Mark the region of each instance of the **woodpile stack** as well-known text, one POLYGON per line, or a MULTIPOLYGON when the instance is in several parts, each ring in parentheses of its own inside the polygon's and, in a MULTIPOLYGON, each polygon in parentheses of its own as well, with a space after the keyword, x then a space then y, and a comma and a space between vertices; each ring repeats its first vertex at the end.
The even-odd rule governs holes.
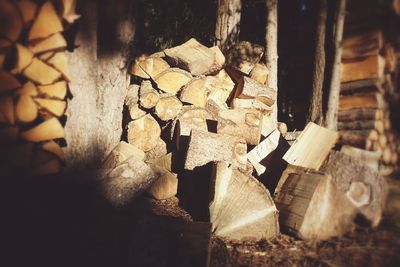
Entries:
POLYGON ((70 78, 65 51, 67 46, 67 42, 63 35, 64 29, 74 22, 79 16, 75 14, 75 1, 58 1, 56 7, 51 1, 41 2, 26 0, 12 1, 0 1, 0 145, 0 166, 2 174, 9 175, 37 175, 54 174, 59 172, 64 161, 64 155, 61 146, 64 137, 63 120, 63 115, 67 105, 66 100, 70 78))
MULTIPOLYGON (((377 155, 380 164, 379 168, 383 175, 388 175, 394 172, 398 164, 400 142, 395 133, 392 126, 393 118, 393 107, 399 105, 398 74, 399 66, 398 62, 399 53, 393 38, 397 33, 389 26, 385 27, 384 21, 389 20, 382 17, 381 11, 383 7, 369 1, 353 1, 348 7, 348 13, 344 30, 345 36, 343 40, 341 94, 339 105, 338 124, 338 129, 340 133, 340 143, 369 151, 377 155), (364 6, 369 6, 368 11, 364 6)), ((365 151, 365 154, 372 154, 365 151)), ((351 153, 346 147, 347 152, 351 153)))

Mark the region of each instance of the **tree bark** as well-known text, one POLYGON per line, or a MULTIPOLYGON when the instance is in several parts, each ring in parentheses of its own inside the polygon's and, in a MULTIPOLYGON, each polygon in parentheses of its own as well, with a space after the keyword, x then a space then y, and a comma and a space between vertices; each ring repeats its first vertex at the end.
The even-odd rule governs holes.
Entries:
POLYGON ((335 52, 330 87, 328 103, 328 107, 326 115, 326 126, 330 129, 336 130, 337 126, 337 121, 340 90, 341 72, 341 65, 342 49, 341 45, 343 34, 344 21, 345 17, 346 5, 346 0, 340 0, 337 13, 335 32, 335 47, 334 45, 335 52))
POLYGON ((218 3, 217 17, 215 33, 216 43, 217 46, 220 47, 223 52, 226 52, 231 46, 239 41, 240 26, 241 8, 241 0, 219 0, 218 3))
MULTIPOLYGON (((267 82, 267 87, 268 87, 275 91, 277 96, 278 88, 278 49, 277 45, 278 39, 278 0, 267 0, 266 4, 267 12, 266 38, 265 42, 266 46, 265 53, 266 65, 269 72, 267 82)), ((277 102, 276 100, 273 106, 273 110, 271 115, 273 119, 277 120, 278 113, 277 106, 277 102)))
POLYGON ((318 12, 317 25, 316 34, 314 66, 313 77, 312 94, 310 107, 308 116, 308 120, 322 126, 323 120, 323 111, 322 106, 323 86, 325 67, 325 38, 326 32, 327 10, 327 0, 323 0, 319 2, 320 6, 318 12))

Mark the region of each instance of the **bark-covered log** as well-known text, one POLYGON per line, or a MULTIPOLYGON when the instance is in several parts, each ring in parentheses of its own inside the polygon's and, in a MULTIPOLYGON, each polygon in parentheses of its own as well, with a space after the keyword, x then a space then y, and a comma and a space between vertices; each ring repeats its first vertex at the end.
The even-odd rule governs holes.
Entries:
POLYGON ((219 0, 218 3, 217 15, 215 31, 216 44, 225 52, 230 49, 230 47, 239 41, 240 26, 241 10, 242 4, 241 0, 236 0, 232 1, 228 0, 219 0))
POLYGON ((338 114, 338 121, 344 122, 348 121, 352 121, 371 120, 379 120, 383 119, 383 111, 379 109, 359 108, 355 109, 339 111, 338 114))

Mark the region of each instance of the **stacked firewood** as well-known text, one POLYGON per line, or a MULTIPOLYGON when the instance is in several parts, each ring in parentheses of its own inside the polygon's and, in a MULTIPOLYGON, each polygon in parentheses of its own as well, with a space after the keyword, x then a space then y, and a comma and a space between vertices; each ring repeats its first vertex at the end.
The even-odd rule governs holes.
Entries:
MULTIPOLYGON (((340 133, 340 143, 360 148, 372 152, 367 154, 369 158, 373 157, 379 161, 382 174, 390 175, 398 164, 400 145, 398 138, 392 128, 392 121, 391 106, 399 104, 398 93, 396 82, 397 59, 395 46, 391 40, 392 33, 384 32, 382 26, 365 27, 363 23, 368 16, 372 21, 377 16, 376 11, 359 11, 351 6, 345 27, 345 36, 343 40, 341 94, 339 105, 338 126, 340 133)), ((365 3, 360 0, 361 5, 365 3)))
POLYGON ((72 23, 79 17, 74 12, 75 6, 73 1, 60 1, 58 10, 50 0, 39 5, 36 1, 24 0, 18 1, 0 1, 0 8, 0 135, 0 161, 2 174, 17 174, 40 175, 58 173, 64 160, 64 155, 59 141, 64 138, 64 130, 60 120, 66 108, 66 97, 70 78, 65 50, 68 44, 63 36, 64 27, 72 23))

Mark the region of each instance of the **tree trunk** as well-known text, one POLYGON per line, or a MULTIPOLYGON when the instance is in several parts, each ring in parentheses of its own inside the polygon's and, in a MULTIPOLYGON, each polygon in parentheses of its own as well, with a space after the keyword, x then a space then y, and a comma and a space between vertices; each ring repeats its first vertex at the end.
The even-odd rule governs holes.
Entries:
MULTIPOLYGON (((265 53, 266 65, 269 72, 266 86, 278 93, 278 49, 277 45, 278 39, 278 0, 267 0, 266 6, 267 10, 266 41, 265 39, 266 46, 265 53)), ((273 119, 277 120, 278 113, 277 106, 277 102, 276 100, 273 106, 273 110, 271 115, 273 119)))
POLYGON ((327 10, 327 0, 320 1, 320 5, 318 13, 316 35, 316 39, 315 46, 316 46, 314 62, 313 81, 311 103, 308 116, 308 121, 314 122, 322 126, 323 120, 322 98, 323 92, 323 86, 325 67, 325 38, 326 32, 327 10))
POLYGON ((126 69, 127 52, 134 35, 134 23, 131 18, 132 12, 132 4, 128 1, 120 1, 116 3, 108 0, 98 1, 80 1, 78 8, 85 16, 82 17, 75 42, 78 46, 72 53, 68 53, 68 58, 71 68, 71 77, 70 90, 73 98, 68 102, 68 108, 66 112, 67 118, 65 129, 67 145, 65 152, 68 171, 83 170, 98 165, 120 140, 122 132, 122 111, 129 80, 126 69))
POLYGON ((241 0, 219 0, 218 3, 217 17, 215 33, 216 43, 221 49, 224 53, 234 44, 238 42, 239 38, 240 28, 241 6, 241 0))

